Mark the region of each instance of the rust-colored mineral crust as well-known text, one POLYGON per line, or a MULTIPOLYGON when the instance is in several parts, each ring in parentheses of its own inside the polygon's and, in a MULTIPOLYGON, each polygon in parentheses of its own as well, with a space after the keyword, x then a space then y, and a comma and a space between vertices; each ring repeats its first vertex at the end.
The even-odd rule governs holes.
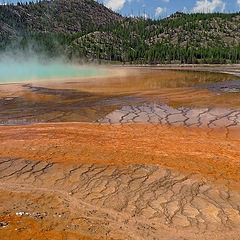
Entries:
POLYGON ((145 164, 165 166, 185 171, 187 170, 226 179, 240 181, 240 132, 238 127, 233 127, 228 129, 222 128, 211 129, 178 127, 148 124, 132 124, 120 125, 98 124, 74 123, 60 123, 58 124, 40 124, 21 126, 1 127, 0 136, 0 158, 8 157, 13 158, 23 158, 33 160, 64 162, 92 163, 97 162, 115 164, 145 164))

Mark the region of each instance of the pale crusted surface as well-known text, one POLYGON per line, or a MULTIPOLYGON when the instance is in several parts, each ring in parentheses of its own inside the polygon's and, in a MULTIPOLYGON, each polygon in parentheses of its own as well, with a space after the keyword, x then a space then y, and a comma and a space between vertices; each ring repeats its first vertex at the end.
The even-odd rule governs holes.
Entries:
POLYGON ((210 128, 217 127, 229 127, 240 126, 240 111, 222 108, 192 108, 184 107, 174 108, 166 105, 152 104, 146 104, 142 106, 125 106, 108 114, 103 118, 98 120, 99 123, 121 124, 128 123, 146 123, 163 124, 175 126, 200 127, 206 127, 210 128))
POLYGON ((2 219, 8 217, 10 225, 3 229, 11 238, 11 230, 9 233, 7 228, 11 228, 11 220, 17 212, 23 211, 32 215, 21 217, 24 227, 20 230, 14 231, 29 232, 29 221, 36 221, 45 232, 47 227, 54 223, 59 234, 64 228, 66 232, 66 239, 71 239, 70 233, 77 233, 86 236, 99 238, 130 239, 208 239, 239 239, 240 235, 239 227, 240 221, 240 192, 229 188, 229 181, 224 181, 220 187, 195 174, 181 174, 169 169, 157 166, 137 165, 76 164, 32 161, 21 159, 1 159, 0 163, 1 179, 0 187, 2 192, 10 190, 15 197, 12 202, 4 202, 0 209, 2 219), (25 193, 25 204, 15 198, 17 193, 25 193), (34 195, 38 195, 38 203, 31 204, 34 195), (46 201, 45 207, 41 208, 42 202, 46 201), (86 229, 86 222, 91 223, 86 229), (59 204, 55 206, 58 199, 59 204))

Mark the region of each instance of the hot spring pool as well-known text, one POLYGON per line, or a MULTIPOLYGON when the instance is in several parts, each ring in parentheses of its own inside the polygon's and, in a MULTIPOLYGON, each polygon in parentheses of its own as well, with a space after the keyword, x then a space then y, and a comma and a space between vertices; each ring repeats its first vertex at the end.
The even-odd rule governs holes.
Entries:
POLYGON ((121 123, 152 123, 171 124, 199 124, 199 118, 205 118, 207 125, 213 118, 219 118, 223 116, 232 116, 221 120, 233 125, 239 115, 240 120, 240 93, 233 93, 220 90, 223 83, 231 90, 238 82, 238 77, 231 75, 206 71, 192 71, 164 70, 153 68, 107 67, 102 68, 91 66, 76 66, 53 62, 47 65, 37 63, 33 61, 28 63, 0 64, 0 82, 5 84, 0 84, 0 125, 9 125, 45 122, 76 122, 121 123), (13 82, 18 84, 9 84, 13 82))
POLYGON ((4 62, 0 62, 0 83, 17 82, 26 82, 38 80, 49 79, 60 79, 73 78, 82 77, 97 76, 106 74, 106 70, 96 68, 92 66, 88 67, 84 66, 79 66, 61 63, 62 62, 53 62, 46 64, 42 64, 36 61, 19 62, 11 61, 4 62))

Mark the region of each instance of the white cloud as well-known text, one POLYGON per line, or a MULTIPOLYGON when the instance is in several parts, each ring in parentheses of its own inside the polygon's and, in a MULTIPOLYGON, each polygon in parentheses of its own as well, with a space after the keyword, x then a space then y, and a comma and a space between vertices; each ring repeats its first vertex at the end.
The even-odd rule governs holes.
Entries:
POLYGON ((240 0, 237 0, 237 4, 239 4, 240 6, 240 0))
POLYGON ((161 0, 168 3, 169 2, 171 1, 169 0, 161 0))
POLYGON ((165 8, 158 7, 155 12, 155 17, 160 17, 161 15, 162 14, 168 10, 165 8))
POLYGON ((218 9, 223 12, 224 10, 225 12, 226 3, 225 3, 221 0, 198 0, 197 2, 196 0, 196 5, 192 10, 192 12, 196 13, 197 12, 207 12, 211 13, 218 9))
POLYGON ((113 11, 117 11, 122 9, 124 5, 127 1, 130 2, 132 1, 130 0, 105 0, 104 2, 105 6, 113 10, 113 11))
POLYGON ((148 15, 145 13, 144 12, 143 17, 144 19, 148 19, 148 15))
POLYGON ((182 11, 183 13, 187 13, 187 9, 185 5, 182 11))
POLYGON ((225 12, 226 8, 226 2, 224 2, 222 6, 221 12, 225 12))

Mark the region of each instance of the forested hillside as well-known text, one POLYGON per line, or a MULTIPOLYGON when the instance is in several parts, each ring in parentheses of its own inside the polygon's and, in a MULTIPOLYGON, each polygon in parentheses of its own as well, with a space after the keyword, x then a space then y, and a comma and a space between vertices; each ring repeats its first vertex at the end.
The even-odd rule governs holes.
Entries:
POLYGON ((81 57, 86 56, 89 58, 106 59, 126 62, 143 63, 171 63, 175 62, 182 63, 224 63, 228 62, 237 63, 240 59, 240 14, 190 14, 176 13, 168 18, 156 21, 132 18, 125 19, 121 22, 104 27, 99 31, 92 32, 74 40, 71 45, 73 55, 79 54, 81 57))
POLYGON ((149 64, 164 63, 240 63, 240 13, 224 14, 220 13, 206 14, 189 14, 177 13, 164 19, 156 20, 137 18, 124 18, 92 0, 56 0, 50 2, 46 1, 42 2, 7 6, 0 6, 0 36, 1 40, 0 47, 2 51, 9 47, 26 50, 30 46, 38 53, 44 53, 50 56, 55 57, 59 55, 65 55, 69 60, 80 61, 97 61, 101 62, 110 61, 129 63, 149 64))
POLYGON ((24 38, 30 40, 32 35, 37 38, 39 35, 41 43, 39 42, 43 47, 47 44, 53 45, 53 38, 61 38, 63 35, 71 39, 71 34, 80 33, 81 35, 92 31, 100 26, 107 25, 121 21, 123 17, 93 0, 67 0, 45 1, 46 0, 35 3, 31 2, 25 4, 19 3, 16 5, 0 5, 0 47, 3 48, 13 39, 15 45, 16 41, 23 39, 22 44, 24 48, 24 38))

